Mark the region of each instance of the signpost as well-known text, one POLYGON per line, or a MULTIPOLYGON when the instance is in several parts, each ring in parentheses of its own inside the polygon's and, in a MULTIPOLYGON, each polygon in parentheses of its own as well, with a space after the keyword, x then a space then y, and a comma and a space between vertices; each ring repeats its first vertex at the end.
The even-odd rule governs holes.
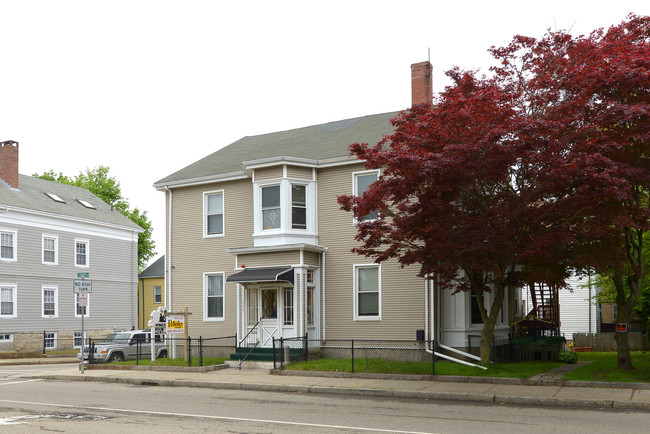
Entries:
POLYGON ((84 280, 89 277, 89 272, 81 272, 76 275, 80 280, 77 279, 73 280, 73 291, 77 296, 77 306, 82 307, 81 312, 81 330, 82 340, 81 353, 82 355, 80 363, 80 370, 83 375, 84 372, 84 364, 83 351, 85 343, 85 331, 84 320, 86 308, 88 304, 88 294, 92 292, 92 280, 84 280))
MULTIPOLYGON (((188 315, 193 314, 188 311, 188 307, 184 307, 183 312, 170 312, 166 314, 167 332, 169 334, 178 334, 183 333, 185 342, 184 347, 185 361, 189 360, 189 338, 187 323, 188 315)), ((175 339, 172 342, 172 347, 173 357, 175 357, 175 339)))

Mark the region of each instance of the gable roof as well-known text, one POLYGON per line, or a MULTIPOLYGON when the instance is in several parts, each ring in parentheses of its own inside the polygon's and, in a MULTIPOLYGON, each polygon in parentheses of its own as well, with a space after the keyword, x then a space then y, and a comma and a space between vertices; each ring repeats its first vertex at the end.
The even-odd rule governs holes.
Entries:
POLYGON ((163 255, 150 265, 137 276, 140 278, 151 278, 164 277, 165 260, 165 256, 163 255))
POLYGON ((14 189, 4 182, 0 182, 0 207, 78 220, 102 224, 138 232, 144 231, 141 227, 126 217, 86 189, 26 175, 19 175, 19 189, 14 189), (56 201, 45 193, 54 194, 64 202, 56 201), (89 208, 83 205, 79 200, 87 202, 95 208, 89 208))
POLYGON ((382 114, 372 115, 255 136, 247 136, 154 183, 154 187, 159 188, 187 185, 194 183, 209 182, 229 177, 245 176, 244 161, 254 161, 272 158, 288 157, 309 160, 313 165, 333 160, 352 161, 348 148, 350 144, 357 142, 375 144, 379 142, 383 136, 394 132, 390 122, 399 112, 391 112, 382 114))

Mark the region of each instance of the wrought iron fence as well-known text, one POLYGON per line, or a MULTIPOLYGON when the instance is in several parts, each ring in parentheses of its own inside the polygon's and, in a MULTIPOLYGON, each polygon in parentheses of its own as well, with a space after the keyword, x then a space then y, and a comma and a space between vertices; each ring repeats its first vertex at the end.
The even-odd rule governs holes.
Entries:
POLYGON ((399 372, 407 365, 411 366, 403 372, 413 372, 413 366, 417 365, 422 374, 428 374, 435 375, 435 356, 433 351, 434 341, 394 340, 342 339, 328 339, 324 340, 310 339, 305 337, 273 339, 274 369, 284 369, 291 363, 322 359, 337 359, 343 362, 342 369, 351 373, 360 372, 372 373, 399 372))
MULTIPOLYGON (((165 357, 173 357, 174 353, 177 358, 184 358, 188 366, 204 366, 204 358, 213 357, 222 358, 228 358, 230 354, 234 352, 237 346, 237 336, 232 336, 205 338, 201 337, 197 338, 189 338, 168 337, 164 341, 165 347, 164 349, 165 357)), ((123 358, 136 360, 136 364, 139 364, 141 360, 151 360, 151 343, 139 341, 131 346, 133 351, 128 355, 124 354, 123 358)), ((89 357, 88 362, 91 364, 100 362, 94 358, 95 352, 95 346, 101 343, 101 340, 88 338, 89 357)), ((159 347, 156 352, 160 351, 159 347)))

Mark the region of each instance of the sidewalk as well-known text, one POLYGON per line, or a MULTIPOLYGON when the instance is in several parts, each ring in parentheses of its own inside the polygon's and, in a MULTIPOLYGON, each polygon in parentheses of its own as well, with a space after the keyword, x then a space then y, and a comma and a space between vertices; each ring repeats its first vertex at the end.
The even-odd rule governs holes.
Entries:
MULTIPOLYGON (((276 371, 269 368, 251 367, 240 370, 224 366, 205 368, 167 368, 172 370, 154 370, 146 366, 131 366, 93 365, 81 375, 76 359, 34 359, 41 362, 58 363, 70 362, 70 368, 37 375, 21 374, 21 378, 34 378, 67 381, 89 381, 183 387, 333 394, 383 397, 513 404, 626 409, 650 411, 650 384, 640 383, 603 383, 562 381, 560 377, 563 366, 530 379, 471 377, 385 375, 381 374, 359 374, 299 371, 276 371)), ((26 364, 31 359, 22 359, 26 364)))

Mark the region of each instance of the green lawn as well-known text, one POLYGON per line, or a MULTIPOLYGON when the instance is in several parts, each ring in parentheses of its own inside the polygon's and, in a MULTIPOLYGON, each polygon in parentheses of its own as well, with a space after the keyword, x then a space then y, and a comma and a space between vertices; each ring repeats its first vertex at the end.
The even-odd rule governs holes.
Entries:
POLYGON ((578 353, 578 361, 590 361, 591 363, 567 374, 564 380, 583 381, 624 382, 639 382, 646 383, 650 382, 650 352, 633 352, 631 353, 634 370, 628 372, 616 371, 617 353, 613 352, 596 352, 588 353, 584 353, 578 353))
MULTIPOLYGON (((160 358, 162 359, 157 359, 153 362, 149 359, 141 359, 139 362, 132 360, 121 362, 114 362, 114 364, 129 365, 135 365, 137 364, 142 365, 165 366, 188 366, 188 363, 182 358, 171 359, 169 358, 160 358)), ((226 358, 203 357, 203 366, 222 364, 228 359, 226 358)), ((195 367, 200 366, 200 361, 198 357, 193 357, 191 366, 195 367)))
MULTIPOLYGON (((436 362, 435 369, 436 375, 496 377, 527 378, 560 365, 559 363, 552 363, 532 361, 487 365, 487 370, 446 361, 436 362)), ((432 375, 432 367, 430 362, 398 362, 379 359, 355 359, 355 373, 380 373, 432 375)), ((284 369, 293 370, 307 370, 341 372, 352 372, 351 360, 335 359, 320 359, 291 364, 284 369)))

